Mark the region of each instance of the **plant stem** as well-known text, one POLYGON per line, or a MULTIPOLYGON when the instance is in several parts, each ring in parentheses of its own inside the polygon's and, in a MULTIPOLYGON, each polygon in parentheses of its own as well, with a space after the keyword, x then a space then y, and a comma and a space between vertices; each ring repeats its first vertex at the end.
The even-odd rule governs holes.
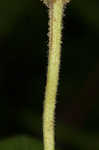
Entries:
POLYGON ((55 113, 56 97, 57 90, 59 77, 59 70, 60 62, 61 44, 61 39, 62 23, 63 9, 64 3, 61 1, 63 0, 53 0, 53 2, 50 2, 49 5, 49 50, 48 65, 47 80, 45 94, 44 106, 43 119, 43 127, 44 145, 44 150, 55 150, 55 145, 54 120, 55 113))

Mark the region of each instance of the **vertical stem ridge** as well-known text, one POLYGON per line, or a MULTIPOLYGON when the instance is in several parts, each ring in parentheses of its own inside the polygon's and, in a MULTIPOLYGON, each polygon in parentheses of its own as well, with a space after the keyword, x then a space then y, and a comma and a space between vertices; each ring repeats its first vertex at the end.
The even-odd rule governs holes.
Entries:
POLYGON ((56 97, 58 84, 59 76, 60 59, 61 53, 61 38, 62 26, 63 8, 64 4, 63 4, 62 0, 55 0, 52 2, 50 2, 49 7, 49 49, 48 66, 47 79, 45 95, 44 105, 43 120, 43 127, 44 145, 44 150, 55 150, 55 145, 54 120, 55 113, 56 97))

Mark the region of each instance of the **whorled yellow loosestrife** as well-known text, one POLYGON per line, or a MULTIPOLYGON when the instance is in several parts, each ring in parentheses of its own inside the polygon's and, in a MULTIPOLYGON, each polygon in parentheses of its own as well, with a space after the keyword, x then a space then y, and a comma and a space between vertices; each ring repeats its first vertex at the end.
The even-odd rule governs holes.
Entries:
POLYGON ((55 150, 55 145, 54 120, 55 113, 56 97, 57 90, 59 77, 60 58, 61 50, 61 43, 62 25, 62 20, 63 16, 64 4, 66 4, 70 1, 68 0, 41 0, 48 6, 49 10, 49 32, 48 37, 49 35, 49 42, 48 47, 49 49, 48 64, 47 80, 45 92, 44 108, 43 117, 43 128, 44 146, 44 150, 55 150))

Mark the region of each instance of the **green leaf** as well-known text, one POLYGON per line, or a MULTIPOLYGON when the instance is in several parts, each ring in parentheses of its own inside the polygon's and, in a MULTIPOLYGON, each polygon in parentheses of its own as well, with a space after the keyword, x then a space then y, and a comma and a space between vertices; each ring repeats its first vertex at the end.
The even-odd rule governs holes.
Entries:
POLYGON ((5 140, 0 141, 0 150, 43 150, 43 148, 41 142, 38 140, 30 137, 24 136, 15 136, 17 137, 13 137, 5 140))

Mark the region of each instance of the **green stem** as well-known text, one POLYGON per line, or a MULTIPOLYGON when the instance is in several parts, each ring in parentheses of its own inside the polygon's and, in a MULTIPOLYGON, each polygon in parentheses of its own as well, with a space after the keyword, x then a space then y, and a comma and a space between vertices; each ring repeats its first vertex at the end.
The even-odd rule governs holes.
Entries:
POLYGON ((55 119, 54 118, 55 114, 56 98, 57 89, 58 85, 59 75, 60 62, 61 46, 61 41, 62 23, 63 11, 64 3, 66 3, 69 1, 67 0, 48 0, 50 1, 44 0, 45 4, 49 7, 49 47, 48 45, 49 49, 48 65, 47 80, 45 94, 44 106, 43 119, 43 127, 44 145, 44 150, 55 150, 55 142, 54 123, 55 119))
POLYGON ((55 144, 54 127, 54 117, 56 101, 56 96, 58 83, 59 73, 60 60, 61 42, 61 37, 62 23, 63 5, 62 1, 60 0, 58 0, 54 3, 50 3, 49 6, 49 49, 48 66, 47 81, 45 95, 44 107, 43 120, 43 126, 44 144, 44 150, 55 150, 55 144))

